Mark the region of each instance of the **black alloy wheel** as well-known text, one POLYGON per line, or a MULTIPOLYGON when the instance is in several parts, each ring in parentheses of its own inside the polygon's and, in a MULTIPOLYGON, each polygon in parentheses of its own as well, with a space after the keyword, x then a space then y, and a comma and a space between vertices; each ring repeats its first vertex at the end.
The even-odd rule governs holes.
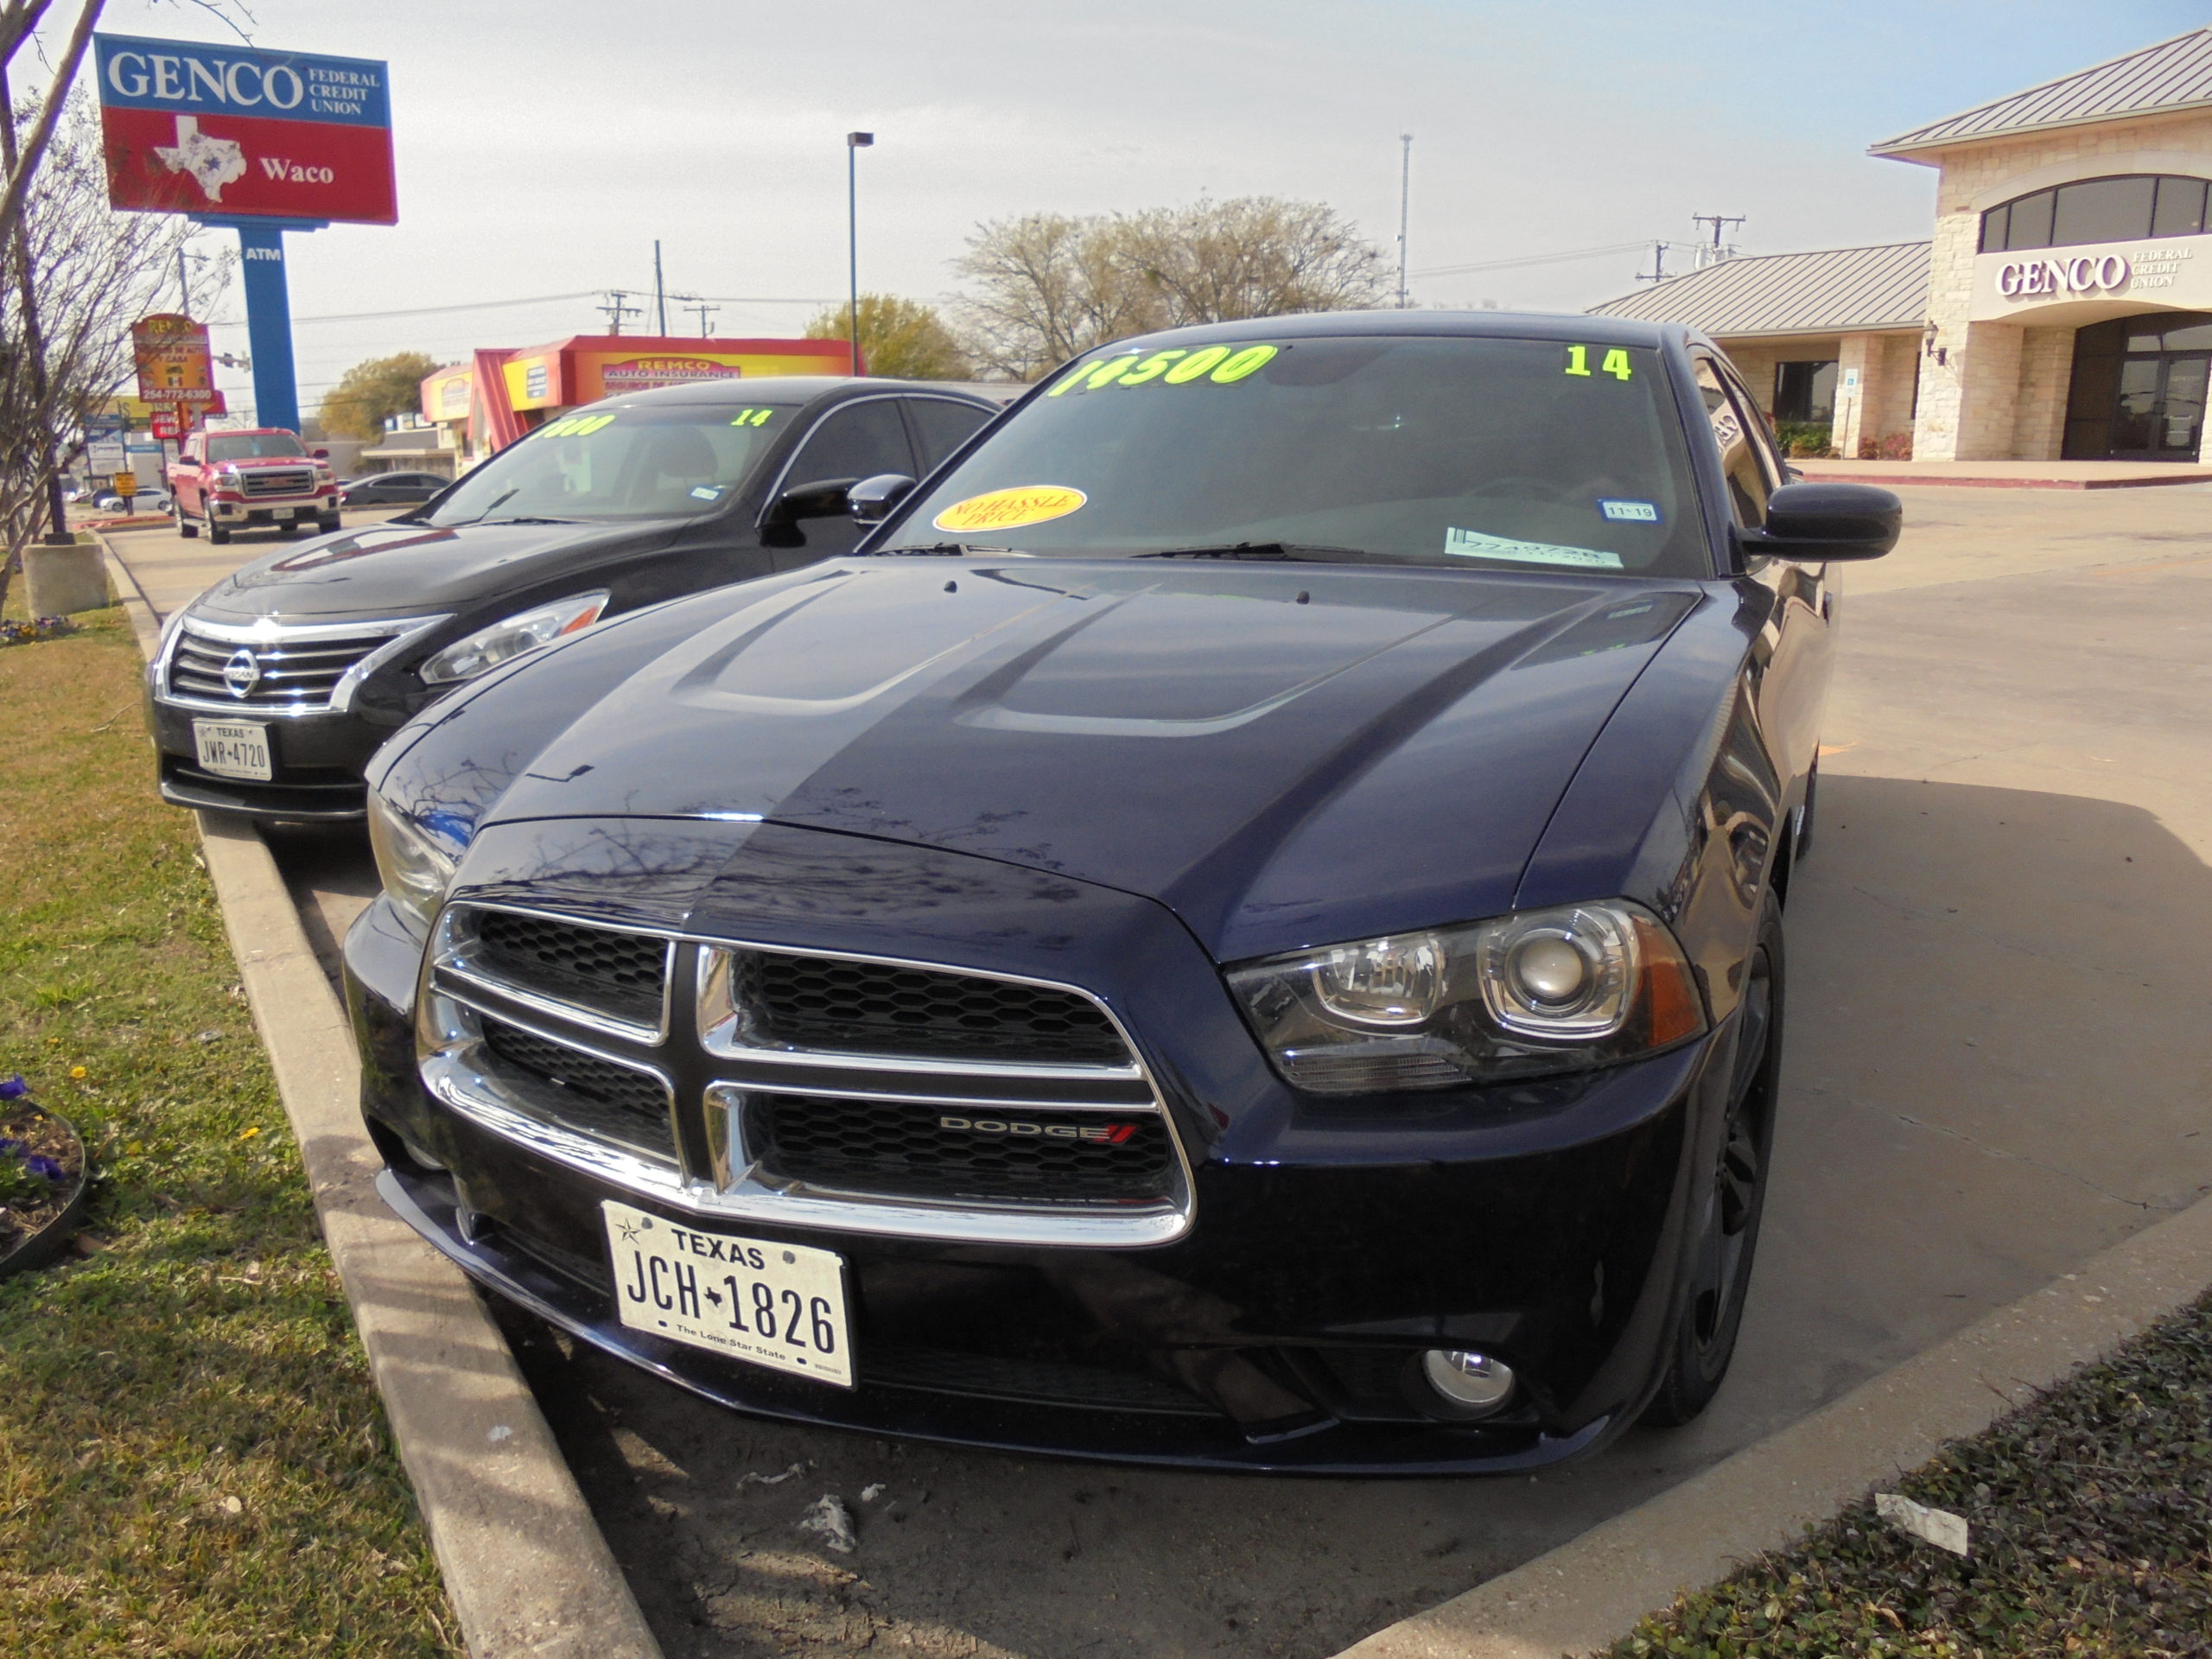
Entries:
POLYGON ((1679 1427, 1699 1416, 1716 1395, 1732 1360, 1751 1272, 1768 1182, 1782 1048, 1783 946, 1780 906, 1770 890, 1764 898, 1758 934, 1746 968, 1729 1084, 1727 1112, 1710 1177, 1687 1293, 1678 1318, 1666 1378, 1640 1421, 1654 1427, 1679 1427))

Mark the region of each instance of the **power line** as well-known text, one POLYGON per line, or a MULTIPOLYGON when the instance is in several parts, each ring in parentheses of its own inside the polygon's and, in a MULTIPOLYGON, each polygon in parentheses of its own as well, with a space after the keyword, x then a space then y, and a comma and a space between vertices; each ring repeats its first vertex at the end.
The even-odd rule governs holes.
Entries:
MULTIPOLYGON (((596 289, 543 296, 460 303, 369 312, 292 317, 294 325, 381 321, 437 315, 519 308, 590 299, 611 291, 596 289)), ((835 298, 818 296, 697 296, 718 304, 747 305, 820 305, 840 302, 835 298)), ((210 327, 245 327, 245 319, 212 320, 210 327)))
POLYGON ((1535 255, 1414 271, 1410 274, 1418 276, 1454 276, 1491 270, 1567 262, 1606 256, 1643 248, 1648 243, 1641 239, 1541 255, 1535 255))

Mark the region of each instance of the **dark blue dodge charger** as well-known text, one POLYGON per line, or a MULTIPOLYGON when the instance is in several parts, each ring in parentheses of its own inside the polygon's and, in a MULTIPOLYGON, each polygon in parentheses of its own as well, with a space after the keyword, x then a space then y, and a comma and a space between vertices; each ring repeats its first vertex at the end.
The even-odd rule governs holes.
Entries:
POLYGON ((403 728, 371 767, 370 820, 385 891, 346 940, 346 982, 386 1199, 478 1281, 582 1338, 747 1413, 967 1445, 1228 1469, 1395 1473, 1524 1471, 1586 1452, 1632 1422, 1684 1423, 1713 1397, 1734 1349, 1765 1190, 1784 1006, 1783 899, 1808 838, 1835 603, 1828 565, 1888 550, 1900 508, 1880 490, 1789 481, 1753 403, 1717 350, 1684 330, 1597 319, 1398 313, 1282 318, 1161 334, 1093 352, 1034 389, 923 481, 885 474, 851 487, 856 553, 624 615, 494 671, 403 728))

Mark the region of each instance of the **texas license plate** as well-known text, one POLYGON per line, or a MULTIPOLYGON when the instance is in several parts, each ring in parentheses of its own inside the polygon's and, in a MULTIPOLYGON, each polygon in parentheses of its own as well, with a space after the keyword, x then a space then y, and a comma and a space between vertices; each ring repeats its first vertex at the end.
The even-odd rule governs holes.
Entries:
POLYGON ((842 1258, 830 1250, 698 1230, 607 1199, 602 1205, 622 1325, 785 1372, 853 1387, 842 1258))
POLYGON ((194 720, 193 725, 198 762, 204 770, 223 776, 264 781, 274 779, 266 727, 261 724, 194 720))

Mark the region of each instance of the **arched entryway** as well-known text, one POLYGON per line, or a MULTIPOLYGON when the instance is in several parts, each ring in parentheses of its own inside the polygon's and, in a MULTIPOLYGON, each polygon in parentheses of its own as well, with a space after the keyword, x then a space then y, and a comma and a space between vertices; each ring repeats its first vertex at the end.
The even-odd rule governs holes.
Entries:
POLYGON ((2080 328, 2076 335, 2063 449, 2065 459, 2195 461, 2199 457, 2206 415, 2208 382, 2212 380, 2212 312, 2164 312, 2115 319, 2080 328))

